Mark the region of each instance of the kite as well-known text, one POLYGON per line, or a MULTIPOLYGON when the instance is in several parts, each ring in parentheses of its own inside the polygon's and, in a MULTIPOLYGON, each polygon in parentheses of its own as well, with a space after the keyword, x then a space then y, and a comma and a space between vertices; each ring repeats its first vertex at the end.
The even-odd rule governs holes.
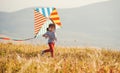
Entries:
POLYGON ((34 35, 36 35, 32 38, 24 39, 20 40, 18 39, 13 39, 6 37, 0 37, 0 39, 5 40, 21 41, 23 41, 30 40, 35 38, 39 35, 43 35, 46 31, 47 27, 48 29, 49 24, 52 24, 50 23, 55 24, 56 28, 57 29, 61 27, 62 25, 60 21, 60 18, 56 9, 57 8, 51 7, 47 7, 45 8, 35 8, 34 11, 34 35))
POLYGON ((34 27, 35 25, 35 36, 43 34, 47 31, 46 30, 50 23, 52 23, 56 25, 56 29, 62 26, 62 24, 61 24, 59 16, 57 11, 56 8, 51 8, 53 7, 49 8, 36 8, 34 11, 34 16, 35 22, 34 27))

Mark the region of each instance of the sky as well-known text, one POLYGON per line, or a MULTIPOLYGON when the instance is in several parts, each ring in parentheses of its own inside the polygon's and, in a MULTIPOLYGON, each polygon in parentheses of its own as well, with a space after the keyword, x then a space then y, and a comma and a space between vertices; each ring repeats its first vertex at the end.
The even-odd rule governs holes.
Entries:
MULTIPOLYGON (((38 7, 50 7, 52 6, 57 7, 57 10, 59 14, 63 26, 61 29, 57 30, 58 40, 57 45, 68 46, 91 46, 113 48, 120 48, 120 41, 118 41, 120 36, 120 24, 120 14, 119 16, 120 10, 120 0, 73 0, 47 0, 47 3, 46 0, 0 0, 0 36, 6 36, 17 39, 16 38, 20 39, 32 37, 34 36, 34 26, 33 28, 34 23, 34 19, 33 8, 38 7)), ((37 41, 35 40, 36 42, 41 43, 41 41, 45 41, 42 43, 46 43, 47 40, 43 39, 45 38, 38 37, 37 41)))
POLYGON ((0 0, 0 11, 7 12, 12 12, 22 9, 32 7, 49 7, 64 8, 72 8, 84 6, 90 4, 102 2, 106 1, 110 1, 108 0, 0 0))

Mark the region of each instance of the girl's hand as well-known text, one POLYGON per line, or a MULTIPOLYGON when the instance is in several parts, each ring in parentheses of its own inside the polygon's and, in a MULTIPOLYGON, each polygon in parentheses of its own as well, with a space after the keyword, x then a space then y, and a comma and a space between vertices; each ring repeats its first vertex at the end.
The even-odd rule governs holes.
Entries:
POLYGON ((44 34, 43 37, 48 38, 48 35, 44 34))
POLYGON ((46 40, 48 37, 49 36, 45 36, 46 40))

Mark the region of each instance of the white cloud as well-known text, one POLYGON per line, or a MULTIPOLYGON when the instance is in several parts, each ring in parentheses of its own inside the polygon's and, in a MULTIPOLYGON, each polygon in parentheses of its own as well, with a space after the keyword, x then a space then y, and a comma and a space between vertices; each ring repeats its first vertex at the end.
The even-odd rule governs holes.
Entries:
POLYGON ((95 3, 106 1, 109 1, 107 0, 0 0, 0 11, 11 12, 26 8, 33 7, 37 7, 35 6, 40 7, 49 7, 64 8, 71 8, 83 6, 90 4, 95 3))

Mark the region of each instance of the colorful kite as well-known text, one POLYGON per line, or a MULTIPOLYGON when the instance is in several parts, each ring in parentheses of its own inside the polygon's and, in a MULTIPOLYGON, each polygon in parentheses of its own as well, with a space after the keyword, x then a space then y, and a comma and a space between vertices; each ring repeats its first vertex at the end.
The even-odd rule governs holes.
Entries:
POLYGON ((48 7, 46 8, 35 8, 34 11, 34 31, 35 37, 26 39, 19 40, 17 39, 13 39, 6 37, 0 37, 0 39, 7 40, 20 41, 24 41, 28 40, 33 39, 39 35, 41 35, 45 33, 47 28, 48 28, 49 24, 52 23, 56 25, 56 29, 62 26, 62 24, 61 24, 59 16, 57 11, 56 8, 50 7, 51 8, 48 7))
POLYGON ((34 17, 35 21, 35 26, 34 24, 35 28, 35 36, 43 34, 46 32, 46 29, 49 25, 51 23, 55 24, 57 28, 61 27, 62 25, 60 21, 60 19, 58 15, 58 13, 56 9, 57 8, 36 8, 34 11, 34 15, 35 19, 34 17))

